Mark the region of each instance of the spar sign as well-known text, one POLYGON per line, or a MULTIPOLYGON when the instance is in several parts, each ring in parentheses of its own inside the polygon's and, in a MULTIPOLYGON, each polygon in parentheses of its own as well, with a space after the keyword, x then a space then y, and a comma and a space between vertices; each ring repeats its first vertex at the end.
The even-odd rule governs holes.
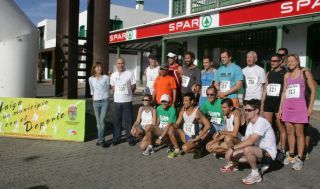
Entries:
POLYGON ((110 43, 113 43, 126 41, 135 39, 139 39, 151 37, 162 36, 162 35, 178 33, 206 29, 214 28, 219 26, 219 18, 218 14, 213 14, 211 15, 207 15, 199 16, 171 21, 147 26, 143 26, 136 29, 134 35, 133 33, 133 38, 129 38, 128 31, 124 31, 110 34, 110 38, 109 39, 110 43))
POLYGON ((28 138, 32 138, 52 140, 82 141, 84 141, 85 125, 85 101, 83 100, 50 99, 28 98, 4 98, 0 97, 0 136, 4 136, 28 138))
POLYGON ((209 15, 205 14, 203 15, 172 20, 166 22, 153 24, 137 27, 133 34, 130 36, 130 31, 123 31, 110 34, 110 43, 114 43, 136 39, 140 39, 173 34, 194 31, 241 24, 259 22, 276 19, 293 17, 310 14, 319 13, 320 11, 320 0, 279 0, 275 1, 265 1, 258 4, 254 4, 243 7, 233 8, 235 9, 222 10, 209 15))

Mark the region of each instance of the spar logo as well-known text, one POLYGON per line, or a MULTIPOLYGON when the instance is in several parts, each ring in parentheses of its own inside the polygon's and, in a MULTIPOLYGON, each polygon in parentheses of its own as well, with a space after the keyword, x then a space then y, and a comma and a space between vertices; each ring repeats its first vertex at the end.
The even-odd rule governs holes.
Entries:
POLYGON ((202 28, 209 28, 211 26, 212 22, 212 17, 209 15, 207 15, 203 17, 202 20, 201 25, 202 23, 202 28))
POLYGON ((320 8, 320 0, 296 0, 298 1, 293 1, 285 2, 281 4, 281 13, 284 14, 288 14, 294 12, 299 12, 303 10, 312 10, 316 8, 320 8))

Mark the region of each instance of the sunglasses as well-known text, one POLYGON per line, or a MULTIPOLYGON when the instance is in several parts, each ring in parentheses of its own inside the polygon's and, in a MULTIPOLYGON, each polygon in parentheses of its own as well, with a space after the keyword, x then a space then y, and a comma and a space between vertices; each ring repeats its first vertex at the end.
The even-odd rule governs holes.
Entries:
POLYGON ((281 60, 271 60, 271 62, 279 62, 281 60))
POLYGON ((251 112, 255 110, 256 109, 244 109, 245 112, 251 112))
POLYGON ((207 96, 215 96, 215 94, 213 93, 209 93, 211 94, 207 93, 207 96))
POLYGON ((146 101, 149 102, 151 100, 147 99, 143 99, 142 101, 146 101))

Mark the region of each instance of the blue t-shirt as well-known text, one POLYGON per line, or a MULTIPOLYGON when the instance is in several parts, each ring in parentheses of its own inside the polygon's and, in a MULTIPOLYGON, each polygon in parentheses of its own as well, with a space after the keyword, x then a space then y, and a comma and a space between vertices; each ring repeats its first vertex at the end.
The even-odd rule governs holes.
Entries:
MULTIPOLYGON (((231 64, 227 66, 223 65, 218 69, 218 73, 215 81, 219 83, 220 85, 220 91, 224 92, 230 90, 230 88, 234 87, 235 86, 237 81, 240 81, 244 80, 244 79, 241 68, 237 65, 233 63, 231 63, 231 64)), ((229 95, 228 94, 228 98, 238 98, 238 92, 236 92, 229 95)))
POLYGON ((199 103, 199 107, 200 106, 207 100, 206 91, 209 86, 212 86, 214 79, 215 81, 216 74, 214 69, 212 69, 211 72, 207 73, 204 69, 201 73, 201 82, 202 86, 201 91, 199 103))

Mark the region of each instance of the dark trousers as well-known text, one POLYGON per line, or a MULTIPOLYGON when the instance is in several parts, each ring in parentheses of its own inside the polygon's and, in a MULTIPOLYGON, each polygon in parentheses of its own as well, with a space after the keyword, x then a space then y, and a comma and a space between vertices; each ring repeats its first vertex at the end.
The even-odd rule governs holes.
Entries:
POLYGON ((130 134, 133 123, 133 117, 132 102, 120 103, 116 103, 115 101, 114 106, 114 123, 113 138, 113 142, 119 142, 121 138, 122 122, 122 115, 124 115, 125 126, 126 130, 126 139, 129 143, 132 139, 132 138, 131 134, 130 134))

